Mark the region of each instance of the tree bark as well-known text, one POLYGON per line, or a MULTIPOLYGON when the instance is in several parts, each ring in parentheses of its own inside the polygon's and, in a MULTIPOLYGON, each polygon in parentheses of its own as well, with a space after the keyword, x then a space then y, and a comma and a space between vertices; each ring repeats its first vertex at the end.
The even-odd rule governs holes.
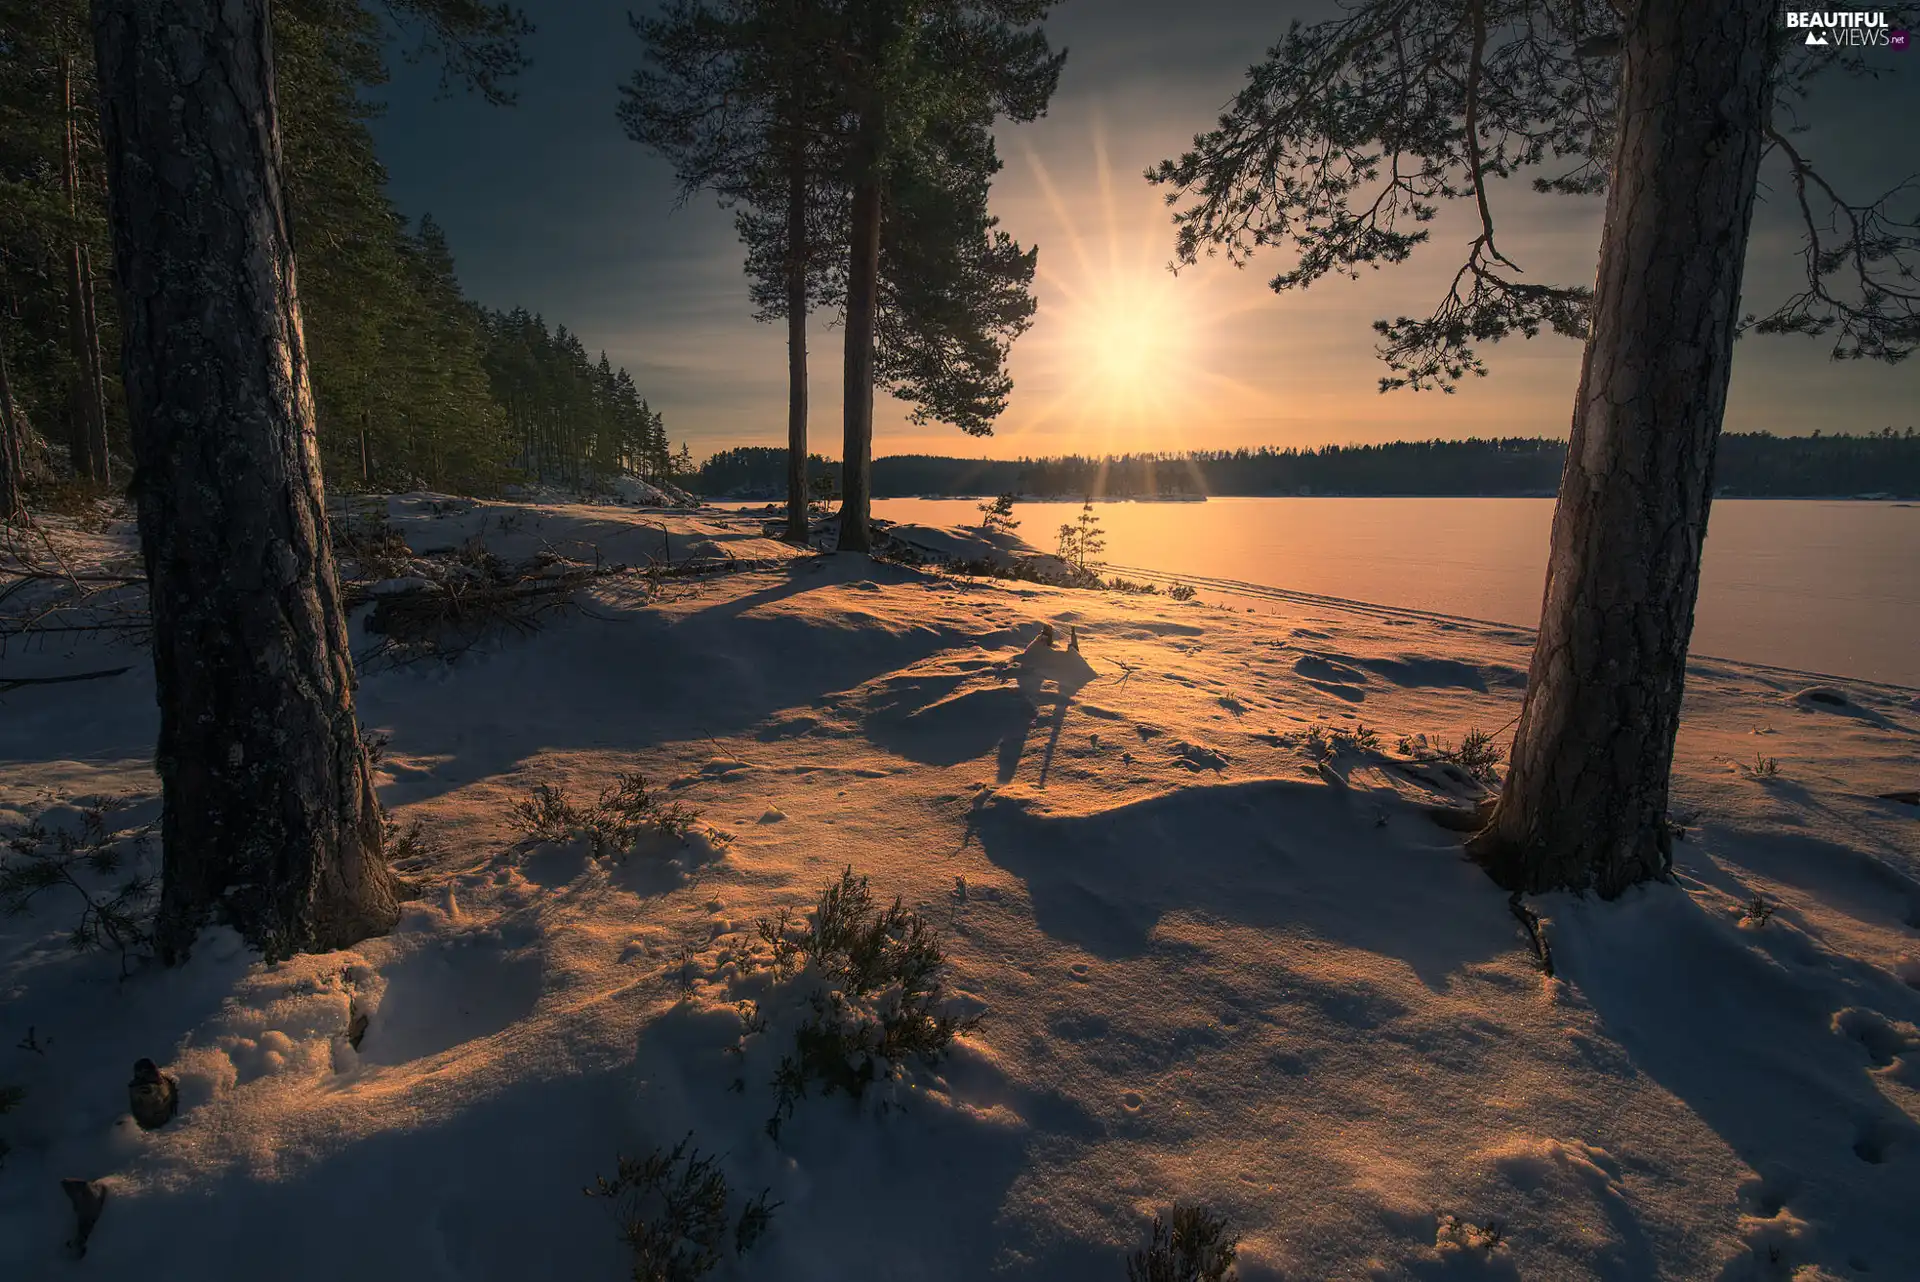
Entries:
POLYGON ((91 479, 103 489, 111 486, 111 464, 107 436, 103 358, 100 347, 98 321, 95 302, 95 280, 88 247, 79 247, 79 277, 82 318, 80 341, 85 363, 83 391, 88 434, 87 455, 91 479))
POLYGON ((791 124, 788 151, 787 320, 790 376, 787 540, 805 547, 809 540, 808 440, 808 360, 807 347, 809 238, 807 224, 808 174, 804 135, 798 119, 801 87, 795 86, 792 109, 796 118, 791 124))
POLYGON ((92 0, 119 297, 123 316, 123 369, 133 435, 140 539, 150 582, 160 733, 156 762, 163 786, 163 886, 157 939, 164 960, 179 961, 214 910, 272 956, 342 947, 390 928, 397 918, 396 883, 381 858, 381 816, 353 710, 351 654, 328 532, 282 178, 267 0, 92 0))
MULTIPOLYGON (((96 321, 92 300, 92 275, 88 250, 77 237, 68 245, 68 284, 69 352, 75 368, 70 389, 69 460, 76 476, 83 476, 103 487, 109 483, 105 438, 104 398, 96 321)), ((79 217, 78 141, 74 120, 72 55, 61 54, 59 65, 63 119, 62 183, 70 217, 79 217)))
POLYGON ((25 510, 24 482, 25 472, 25 454, 24 435, 16 412, 7 367, 4 328, 0 326, 0 524, 11 522, 23 515, 25 510))
POLYGON ((854 186, 845 332, 844 429, 841 512, 838 551, 870 552, 870 489, 874 399, 874 354, 880 238, 880 179, 872 170, 854 186))
POLYGON ((1771 105, 1769 39, 1775 0, 1738 0, 1721 6, 1634 0, 1625 8, 1620 130, 1603 236, 1594 312, 1553 526, 1542 618, 1506 784, 1472 850, 1501 885, 1512 890, 1591 889, 1610 899, 1634 883, 1663 876, 1670 865, 1669 780, 1712 486, 1715 449, 1723 417, 1764 125, 1771 105))

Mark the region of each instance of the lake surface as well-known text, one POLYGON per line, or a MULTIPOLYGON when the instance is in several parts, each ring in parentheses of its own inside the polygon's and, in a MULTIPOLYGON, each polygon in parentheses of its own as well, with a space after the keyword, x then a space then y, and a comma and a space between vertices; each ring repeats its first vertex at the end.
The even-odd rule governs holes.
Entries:
MULTIPOLYGON (((1111 565, 1242 582, 1529 627, 1538 622, 1553 505, 1549 498, 1215 498, 1203 503, 1096 502, 1111 565)), ((1920 505, 1877 502, 1720 499, 1712 508, 1692 653, 1920 687, 1920 505)), ((942 526, 978 524, 977 500, 888 499, 873 502, 877 518, 942 526)), ((1059 525, 1077 515, 1078 502, 1019 503, 1019 534, 1036 547, 1052 551, 1059 525)))

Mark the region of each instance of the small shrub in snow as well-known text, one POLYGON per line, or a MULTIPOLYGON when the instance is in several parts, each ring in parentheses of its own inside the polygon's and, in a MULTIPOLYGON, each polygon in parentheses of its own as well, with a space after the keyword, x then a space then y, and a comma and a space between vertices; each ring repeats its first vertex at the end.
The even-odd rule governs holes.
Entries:
POLYGON ((766 1127, 773 1139, 813 1083, 825 1094, 843 1092, 858 1100, 874 1080, 897 1075, 909 1057, 931 1066, 944 1056, 957 1036, 978 1026, 978 1016, 961 1017, 943 1012, 945 960, 937 933, 921 915, 905 909, 898 897, 884 910, 875 904, 867 878, 856 877, 849 866, 838 881, 824 888, 810 923, 798 929, 785 909, 775 919, 758 922, 759 937, 768 945, 776 981, 804 974, 815 983, 806 1001, 810 1011, 797 1028, 792 1053, 783 1059, 775 1075, 776 1108, 766 1127))
POLYGON ((1111 576, 1105 580, 1104 585, 1107 589, 1129 595, 1157 595, 1158 587, 1152 583, 1131 581, 1119 576, 1111 576))
POLYGON ((1748 776, 1756 778, 1769 778, 1779 776, 1779 762, 1777 758, 1756 754, 1753 764, 1744 768, 1748 776))
POLYGON ((1157 1216, 1153 1219, 1149 1245, 1128 1260, 1128 1282, 1233 1282, 1239 1275, 1231 1268, 1237 1255, 1238 1237, 1230 1234, 1228 1219, 1199 1206, 1174 1206, 1170 1225, 1157 1216))
POLYGON ((595 858, 627 852, 645 836, 659 834, 683 840, 698 820, 700 813, 680 801, 664 802, 648 790, 643 775, 622 773, 591 805, 576 805, 558 785, 537 785, 526 799, 513 803, 514 820, 527 835, 539 841, 562 843, 578 839, 589 841, 595 858))
POLYGON ((147 826, 129 834, 115 833, 109 826, 105 802, 81 811, 79 830, 49 829, 38 817, 6 840, 4 852, 0 852, 0 913, 23 915, 41 893, 64 889, 80 900, 80 916, 68 938, 77 951, 101 946, 117 950, 124 970, 131 956, 148 945, 153 904, 153 879, 134 874, 113 886, 97 887, 93 880, 118 874, 126 859, 126 846, 137 852, 145 846, 147 826))
POLYGON ((1186 602, 1192 600, 1196 594, 1196 589, 1189 585, 1182 583, 1176 583, 1169 590, 1168 595, 1176 602, 1186 602))
POLYGON ((1742 921, 1757 928, 1765 926, 1774 914, 1774 906, 1766 901, 1762 896, 1756 894, 1745 905, 1742 912, 1742 921))
POLYGON ((1099 519, 1088 498, 1075 522, 1062 524, 1059 528, 1058 541, 1058 557, 1083 575, 1090 573, 1092 565, 1105 547, 1104 534, 1100 527, 1099 519))
POLYGON ((1332 731, 1332 737, 1336 745, 1347 746, 1362 752, 1378 752, 1380 740, 1377 731, 1360 723, 1350 730, 1339 729, 1332 731))
POLYGON ((1445 763, 1454 765, 1477 781, 1489 785, 1499 783, 1498 768, 1504 757, 1504 751, 1497 746, 1491 733, 1475 728, 1468 731, 1458 747, 1450 747, 1445 740, 1437 737, 1430 740, 1423 736, 1401 736, 1397 743, 1401 754, 1410 757, 1417 763, 1445 763))
POLYGON ((981 503, 977 506, 983 517, 981 527, 983 533, 990 535, 1002 532, 1008 532, 1018 527, 1020 522, 1012 518, 1015 501, 1015 495, 1008 493, 981 503))
POLYGON ((1495 744, 1492 734, 1476 728, 1468 730, 1452 760, 1471 775, 1485 782, 1495 781, 1496 769, 1503 758, 1503 751, 1495 744))
POLYGON ((694 1282, 712 1272, 729 1254, 738 1257, 750 1250, 765 1233, 777 1203, 768 1203, 766 1190, 734 1216, 730 1210, 730 1189, 715 1160, 690 1148, 690 1133, 668 1153, 657 1149, 644 1159, 619 1159, 615 1178, 596 1177, 595 1185, 584 1190, 588 1196, 612 1199, 623 1237, 634 1252, 633 1282, 694 1282))

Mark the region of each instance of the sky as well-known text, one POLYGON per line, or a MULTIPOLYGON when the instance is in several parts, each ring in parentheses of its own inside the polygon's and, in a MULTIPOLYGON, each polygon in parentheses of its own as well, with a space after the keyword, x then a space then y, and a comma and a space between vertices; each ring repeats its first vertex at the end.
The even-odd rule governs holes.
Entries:
MULTIPOLYGON (((1064 0, 1047 25, 1069 60, 1046 118, 1002 128, 993 206, 1009 233, 1039 250, 1036 321, 1012 352, 1013 400, 990 438, 971 438, 946 425, 913 426, 904 408, 883 395, 876 408, 876 452, 986 457, 1329 444, 1440 437, 1566 435, 1581 354, 1579 343, 1551 335, 1482 349, 1491 373, 1452 394, 1377 391, 1374 318, 1426 313, 1440 299, 1474 229, 1464 208, 1443 212, 1430 242, 1403 265, 1278 296, 1266 284, 1289 260, 1272 253, 1240 271, 1217 260, 1170 273, 1173 233, 1162 195, 1142 174, 1208 127, 1291 17, 1324 17, 1327 6, 1252 0, 1064 0)), ((430 211, 446 230, 468 292, 486 305, 534 309, 631 371, 675 440, 687 440, 696 459, 729 446, 786 443, 785 326, 755 323, 730 215, 698 197, 679 207, 670 167, 626 138, 614 115, 619 89, 642 57, 620 0, 533 0, 525 8, 537 27, 513 108, 436 94, 433 74, 400 65, 374 129, 396 201, 412 217, 430 211)), ((1726 427, 1789 434, 1920 426, 1920 364, 1833 363, 1819 339, 1752 336, 1738 346, 1726 427)), ((1830 94, 1808 142, 1846 178, 1877 191, 1905 177, 1914 153, 1885 146, 1886 130, 1920 110, 1920 53, 1887 53, 1887 77, 1830 94)), ((1534 279, 1590 284, 1598 257, 1601 200, 1495 190, 1502 248, 1534 279)), ((1764 193, 1745 282, 1748 308, 1778 299, 1794 280, 1797 244, 1782 188, 1764 193)), ((841 333, 820 317, 810 340, 811 448, 835 456, 840 442, 841 333)))

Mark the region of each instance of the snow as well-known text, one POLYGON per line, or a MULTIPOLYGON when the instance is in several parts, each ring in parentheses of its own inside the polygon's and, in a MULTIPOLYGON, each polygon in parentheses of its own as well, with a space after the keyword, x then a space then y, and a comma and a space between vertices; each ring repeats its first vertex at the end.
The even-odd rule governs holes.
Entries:
MULTIPOLYGON (((417 553, 479 540, 510 560, 551 548, 609 565, 730 558, 758 569, 654 584, 638 574, 597 579, 583 613, 440 663, 367 671, 357 695, 363 722, 392 736, 380 767, 381 799, 434 846, 398 930, 347 951, 268 966, 219 929, 171 972, 66 948, 72 905, 51 893, 0 929, 0 1079, 29 1093, 0 1123, 0 1278, 62 1277, 72 1221, 59 1178, 101 1179, 111 1191, 82 1267, 103 1278, 623 1278, 629 1266, 605 1206, 580 1190, 628 1156, 693 1135, 741 1191, 783 1203, 737 1278, 1114 1279, 1172 1200, 1203 1201, 1233 1217, 1243 1279, 1366 1277, 1845 1278, 1920 1277, 1920 810, 1879 795, 1920 784, 1920 691, 1825 679, 1711 660, 1693 666, 1676 764, 1676 879, 1608 903, 1552 895, 1532 900, 1556 960, 1552 978, 1537 969, 1506 901, 1420 808, 1475 800, 1478 784, 1405 758, 1517 714, 1531 638, 1523 631, 1318 598, 1248 612, 1226 584, 1191 602, 946 577, 860 557, 814 557, 767 538, 759 515, 410 496, 385 506, 417 553), (848 864, 945 932, 952 1010, 983 1018, 952 1057, 851 1102, 815 1096, 770 1140, 771 1077, 799 1004, 757 961, 756 920, 806 908, 848 864), (691 841, 613 861, 521 839, 508 808, 540 783, 585 799, 632 771, 704 815, 691 841), (180 1081, 180 1116, 146 1133, 126 1114, 126 1078, 143 1055, 180 1081), (737 1002, 761 1002, 769 1028, 745 1038, 737 1002)), ((135 666, 119 678, 18 689, 0 699, 0 831, 34 816, 70 825, 90 797, 126 797, 110 822, 128 831, 157 817, 151 679, 142 654, 105 642, 6 654, 0 673, 135 666)), ((895 531, 927 549, 975 557, 978 531, 895 531)), ((76 555, 126 554, 122 528, 68 540, 76 555)))

